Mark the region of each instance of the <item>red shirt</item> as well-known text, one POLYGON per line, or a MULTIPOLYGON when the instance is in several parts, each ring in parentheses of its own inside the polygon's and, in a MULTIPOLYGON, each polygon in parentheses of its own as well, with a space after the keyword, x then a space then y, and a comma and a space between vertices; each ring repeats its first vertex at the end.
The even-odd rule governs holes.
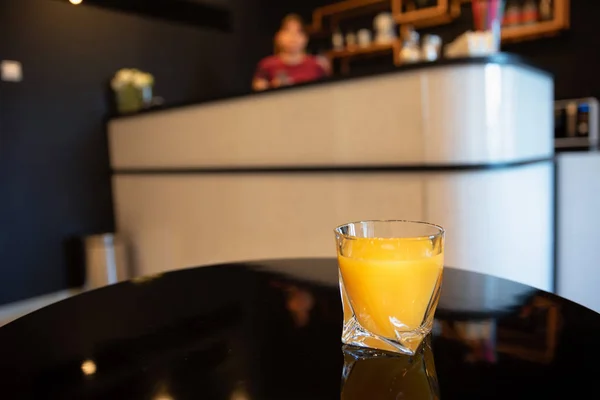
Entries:
POLYGON ((283 85, 289 85, 312 81, 320 79, 326 76, 326 71, 318 62, 316 57, 310 55, 306 55, 303 61, 298 64, 290 65, 283 62, 279 56, 268 56, 259 62, 255 75, 255 79, 262 79, 266 80, 271 84, 276 78, 283 85))

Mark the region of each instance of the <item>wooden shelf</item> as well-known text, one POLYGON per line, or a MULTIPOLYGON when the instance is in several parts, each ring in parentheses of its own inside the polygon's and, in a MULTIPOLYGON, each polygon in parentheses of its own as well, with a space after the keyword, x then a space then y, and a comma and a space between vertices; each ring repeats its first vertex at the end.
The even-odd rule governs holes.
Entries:
POLYGON ((390 43, 384 44, 372 44, 367 47, 354 46, 343 50, 333 50, 327 53, 327 55, 330 59, 347 58, 357 57, 367 55, 393 51, 394 49, 398 47, 399 41, 395 41, 390 43))
POLYGON ((334 50, 327 53, 326 55, 332 64, 335 59, 339 59, 341 62, 341 71, 343 75, 349 73, 350 67, 350 60, 354 58, 375 56, 387 54, 391 54, 393 57, 393 61, 395 65, 400 65, 400 56, 401 44, 400 40, 394 40, 393 42, 384 44, 373 44, 367 47, 363 47, 355 46, 351 48, 337 51, 334 50))
POLYGON ((450 23, 461 16, 461 2, 466 0, 438 0, 437 6, 405 12, 401 12, 402 2, 407 0, 392 0, 392 9, 395 10, 394 15, 395 22, 400 25, 409 24, 417 29, 443 25, 450 23))
POLYGON ((554 17, 552 20, 539 22, 527 25, 504 27, 502 29, 502 42, 506 43, 522 41, 534 39, 546 36, 556 35, 563 30, 569 28, 570 22, 570 0, 555 0, 554 3, 553 13, 554 17))
POLYGON ((402 4, 407 0, 392 0, 392 7, 394 18, 397 24, 407 24, 416 25, 417 23, 429 20, 434 20, 449 15, 449 9, 448 0, 437 0, 437 5, 432 7, 423 8, 410 11, 402 11, 402 4))
POLYGON ((352 14, 361 9, 369 9, 374 7, 381 8, 387 7, 391 0, 346 0, 340 2, 321 7, 314 10, 312 20, 312 26, 308 27, 309 32, 317 33, 318 32, 324 30, 323 23, 323 17, 336 17, 338 18, 345 14, 352 14))
POLYGON ((502 29, 501 35, 503 43, 522 41, 559 33, 564 28, 553 19, 552 21, 539 22, 527 25, 504 27, 502 29))
MULTIPOLYGON (((442 13, 444 14, 439 14, 435 16, 423 19, 417 20, 411 23, 405 23, 405 24, 412 25, 415 29, 419 29, 443 25, 450 23, 456 19, 456 17, 454 17, 449 13, 442 13)), ((401 23, 396 22, 400 25, 404 25, 401 23)))
POLYGON ((313 26, 314 25, 310 25, 305 28, 308 35, 313 38, 323 38, 328 37, 332 35, 332 33, 330 29, 320 28, 318 29, 313 26))
MULTIPOLYGON (((403 6, 408 0, 346 0, 315 9, 313 16, 312 26, 308 27, 308 31, 311 36, 328 36, 338 28, 340 19, 356 14, 371 12, 375 10, 391 10, 393 18, 398 25, 410 25, 418 29, 446 24, 453 21, 461 16, 461 5, 472 2, 469 0, 437 0, 437 5, 422 9, 408 10, 403 6), (325 27, 322 19, 327 18, 325 27)), ((553 20, 527 25, 503 27, 502 32, 502 43, 508 43, 534 39, 557 34, 561 31, 570 27, 570 0, 553 0, 553 20)), ((355 57, 379 54, 394 51, 394 63, 399 66, 400 41, 393 44, 379 45, 375 44, 366 48, 357 47, 340 51, 331 51, 326 55, 331 59, 341 59, 344 66, 348 69, 348 60, 355 57)))
POLYGON ((364 8, 381 3, 389 3, 389 0, 347 0, 317 8, 314 12, 322 17, 326 16, 348 12, 351 12, 361 8, 364 8))

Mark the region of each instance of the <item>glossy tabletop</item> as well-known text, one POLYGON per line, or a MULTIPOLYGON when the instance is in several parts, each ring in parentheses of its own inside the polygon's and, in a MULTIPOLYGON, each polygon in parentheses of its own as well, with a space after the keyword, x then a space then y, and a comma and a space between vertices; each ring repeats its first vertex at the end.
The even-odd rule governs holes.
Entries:
POLYGON ((342 352, 340 340, 342 316, 335 259, 331 258, 244 263, 189 269, 127 282, 82 294, 45 308, 0 328, 0 392, 5 399, 153 399, 157 400, 210 399, 246 400, 255 399, 339 399, 343 372, 345 380, 342 398, 389 399, 426 398, 458 399, 512 399, 597 398, 596 382, 599 355, 600 315, 564 299, 516 283, 484 275, 446 268, 442 293, 430 342, 437 380, 436 391, 414 395, 403 382, 410 359, 403 356, 353 360, 342 352))

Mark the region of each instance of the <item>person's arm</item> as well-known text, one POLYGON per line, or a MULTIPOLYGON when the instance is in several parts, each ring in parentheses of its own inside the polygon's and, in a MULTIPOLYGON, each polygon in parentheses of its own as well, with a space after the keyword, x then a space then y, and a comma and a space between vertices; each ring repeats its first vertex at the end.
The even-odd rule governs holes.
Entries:
POLYGON ((318 65, 322 70, 324 76, 329 76, 333 73, 332 72, 331 64, 328 58, 323 56, 316 56, 316 61, 318 65))
POLYGON ((254 91, 263 91, 269 89, 269 83, 266 79, 258 77, 255 77, 252 83, 252 87, 254 91))
POLYGON ((269 73, 267 69, 264 60, 258 64, 252 83, 252 87, 254 91, 263 91, 269 89, 271 85, 269 78, 269 73))

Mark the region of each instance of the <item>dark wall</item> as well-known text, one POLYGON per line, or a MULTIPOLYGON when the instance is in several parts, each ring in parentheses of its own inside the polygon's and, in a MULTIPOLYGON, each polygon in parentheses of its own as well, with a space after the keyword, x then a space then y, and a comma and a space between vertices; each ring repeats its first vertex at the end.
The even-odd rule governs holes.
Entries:
POLYGON ((23 62, 24 80, 20 83, 0 82, 0 304, 62 289, 67 286, 67 272, 63 241, 73 235, 114 230, 106 137, 103 122, 109 112, 106 84, 115 71, 123 67, 136 67, 154 73, 157 83, 155 91, 169 102, 182 102, 247 90, 256 60, 270 50, 270 41, 262 39, 258 26, 258 10, 251 1, 237 0, 228 1, 233 13, 233 29, 231 33, 184 26, 82 5, 78 6, 51 0, 0 0, 0 58, 23 62))
MULTIPOLYGON (((0 0, 0 59, 13 59, 23 62, 24 81, 20 83, 0 82, 0 304, 61 289, 67 287, 67 269, 63 245, 66 238, 76 235, 114 230, 104 120, 109 113, 106 84, 116 70, 123 67, 136 67, 153 72, 157 81, 156 92, 172 104, 248 90, 255 63, 272 50, 271 35, 277 28, 280 18, 288 12, 299 12, 309 20, 312 9, 331 0, 228 0, 233 19, 232 33, 192 27, 86 6, 76 6, 53 0, 0 0)), ((555 74, 557 99, 594 95, 600 97, 600 55, 595 41, 600 2, 589 0, 573 0, 572 5, 572 29, 559 37, 505 46, 506 50, 524 55, 555 74)), ((462 20, 438 29, 447 41, 471 26, 468 6, 462 20)))

